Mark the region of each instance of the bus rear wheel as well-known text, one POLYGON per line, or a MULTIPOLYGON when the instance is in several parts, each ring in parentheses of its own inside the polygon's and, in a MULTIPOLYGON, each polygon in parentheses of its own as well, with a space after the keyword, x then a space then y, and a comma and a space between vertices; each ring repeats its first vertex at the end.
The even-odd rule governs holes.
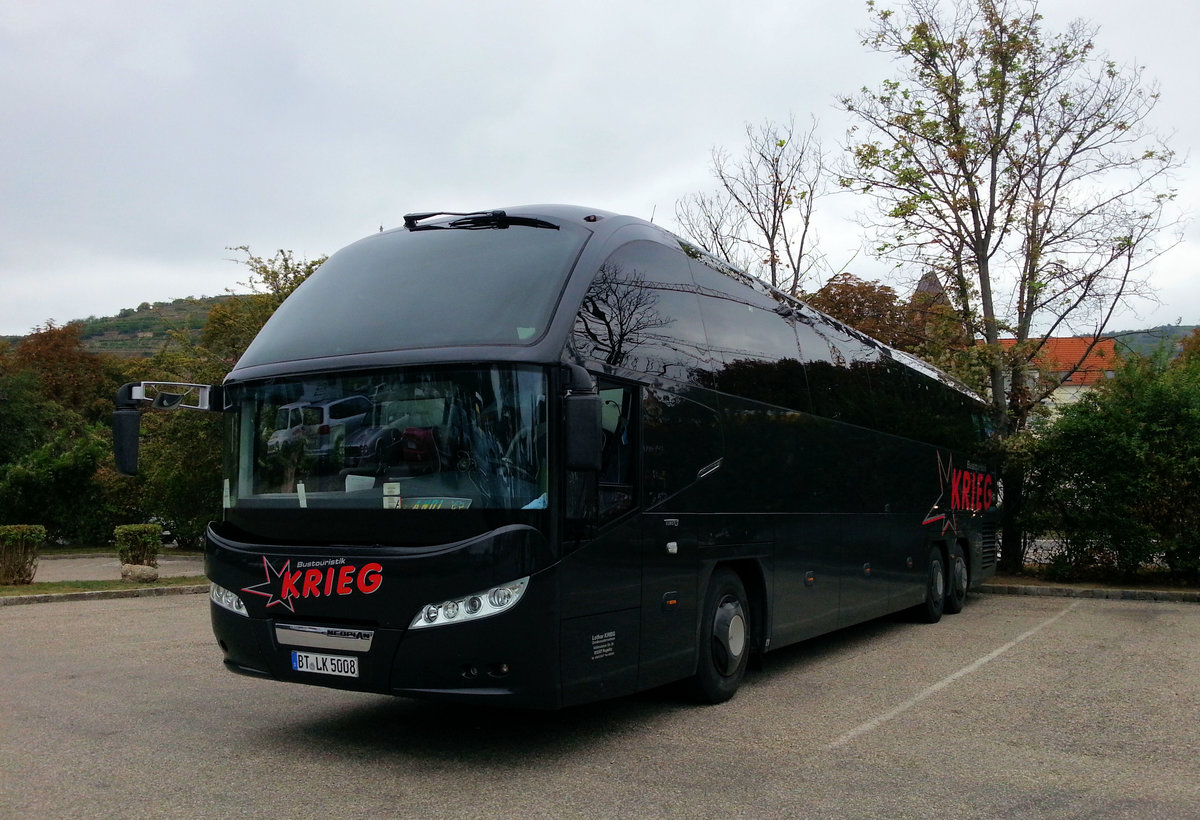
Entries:
POLYGON ((691 681, 692 694, 701 702, 712 704, 724 702, 733 697, 739 687, 746 668, 751 646, 750 611, 744 586, 739 576, 729 568, 719 568, 713 573, 706 595, 702 618, 697 672, 691 681))
POLYGON ((961 612, 965 605, 969 586, 969 572, 964 552, 961 544, 956 543, 949 548, 949 573, 944 608, 944 613, 953 614, 961 612))

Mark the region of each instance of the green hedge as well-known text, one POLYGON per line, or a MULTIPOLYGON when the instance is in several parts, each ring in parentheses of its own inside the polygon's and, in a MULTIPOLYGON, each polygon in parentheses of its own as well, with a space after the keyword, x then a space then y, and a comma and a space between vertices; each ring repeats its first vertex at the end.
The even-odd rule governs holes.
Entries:
POLYGON ((158 554, 162 544, 162 526, 158 524, 134 524, 114 527, 114 538, 117 546, 119 559, 122 564, 136 564, 154 567, 158 566, 158 554))
POLYGON ((0 530, 0 585, 31 584, 36 571, 41 548, 46 539, 46 528, 40 525, 1 525, 0 530))

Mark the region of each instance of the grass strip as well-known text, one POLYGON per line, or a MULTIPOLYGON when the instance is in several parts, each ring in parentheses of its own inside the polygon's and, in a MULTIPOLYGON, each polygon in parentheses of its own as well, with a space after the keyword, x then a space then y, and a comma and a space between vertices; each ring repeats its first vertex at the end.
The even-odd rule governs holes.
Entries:
POLYGON ((165 577, 151 583, 141 583, 119 580, 66 581, 52 582, 40 582, 23 585, 12 585, 0 586, 0 597, 96 591, 125 590, 147 588, 200 585, 208 583, 208 579, 202 575, 193 576, 165 577))
MULTIPOLYGON (((53 546, 43 546, 39 552, 40 557, 51 558, 65 556, 88 555, 117 555, 117 548, 113 545, 57 545, 53 546)), ((164 547, 158 553, 159 557, 202 557, 204 553, 200 550, 188 550, 175 547, 164 547)))

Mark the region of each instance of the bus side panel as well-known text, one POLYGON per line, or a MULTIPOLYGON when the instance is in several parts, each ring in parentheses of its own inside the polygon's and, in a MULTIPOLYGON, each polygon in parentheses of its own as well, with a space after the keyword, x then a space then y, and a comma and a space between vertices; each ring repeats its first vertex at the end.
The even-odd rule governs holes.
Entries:
POLYGON ((772 649, 830 631, 837 628, 841 578, 842 571, 836 555, 840 526, 832 516, 794 515, 783 517, 777 527, 778 536, 774 565, 774 592, 772 649))
POLYGON ((777 524, 772 647, 811 637, 836 628, 883 615, 889 611, 894 559, 886 513, 889 483, 902 479, 880 471, 878 447, 880 436, 862 428, 798 412, 766 407, 730 397, 721 397, 728 446, 726 458, 713 486, 714 501, 723 508, 758 514, 746 520, 767 518, 760 513, 771 512, 777 524))
POLYGON ((563 620, 560 632, 562 659, 562 706, 570 705, 630 694, 638 690, 638 659, 640 635, 640 611, 636 608, 563 620))
POLYGON ((899 611, 921 603, 925 598, 928 574, 927 560, 933 534, 921 525, 924 516, 891 515, 891 551, 897 564, 892 573, 891 611, 899 611))

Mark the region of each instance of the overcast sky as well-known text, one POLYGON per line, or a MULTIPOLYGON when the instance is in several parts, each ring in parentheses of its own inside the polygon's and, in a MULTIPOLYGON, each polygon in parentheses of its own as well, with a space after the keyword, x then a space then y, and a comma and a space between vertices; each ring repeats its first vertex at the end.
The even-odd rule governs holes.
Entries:
MULTIPOLYGON (((106 2, 102 0, 0 0, 0 334, 23 334, 45 322, 109 315, 142 302, 225 293, 247 277, 226 247, 246 244, 263 257, 282 247, 308 258, 331 252, 416 210, 468 210, 547 202, 570 203, 642 216, 674 229, 675 201, 710 184, 710 151, 715 145, 740 150, 746 124, 817 116, 827 145, 841 144, 847 124, 835 98, 894 74, 888 62, 859 45, 868 21, 863 2, 816 0, 531 2, 265 2, 106 2)), ((1043 0, 1047 30, 1059 31, 1075 16, 1099 26, 1098 46, 1120 63, 1139 62, 1164 94, 1153 123, 1190 162, 1179 178, 1180 204, 1188 215, 1200 210, 1200 81, 1194 36, 1200 28, 1200 5, 1168 0, 1043 0)), ((1153 278, 1163 304, 1143 303, 1114 330, 1170 323, 1200 324, 1200 224, 1191 222, 1184 243, 1155 263, 1153 278)), ((843 195, 821 233, 825 254, 863 276, 883 272, 858 251, 859 231, 844 217, 869 204, 843 195)))

